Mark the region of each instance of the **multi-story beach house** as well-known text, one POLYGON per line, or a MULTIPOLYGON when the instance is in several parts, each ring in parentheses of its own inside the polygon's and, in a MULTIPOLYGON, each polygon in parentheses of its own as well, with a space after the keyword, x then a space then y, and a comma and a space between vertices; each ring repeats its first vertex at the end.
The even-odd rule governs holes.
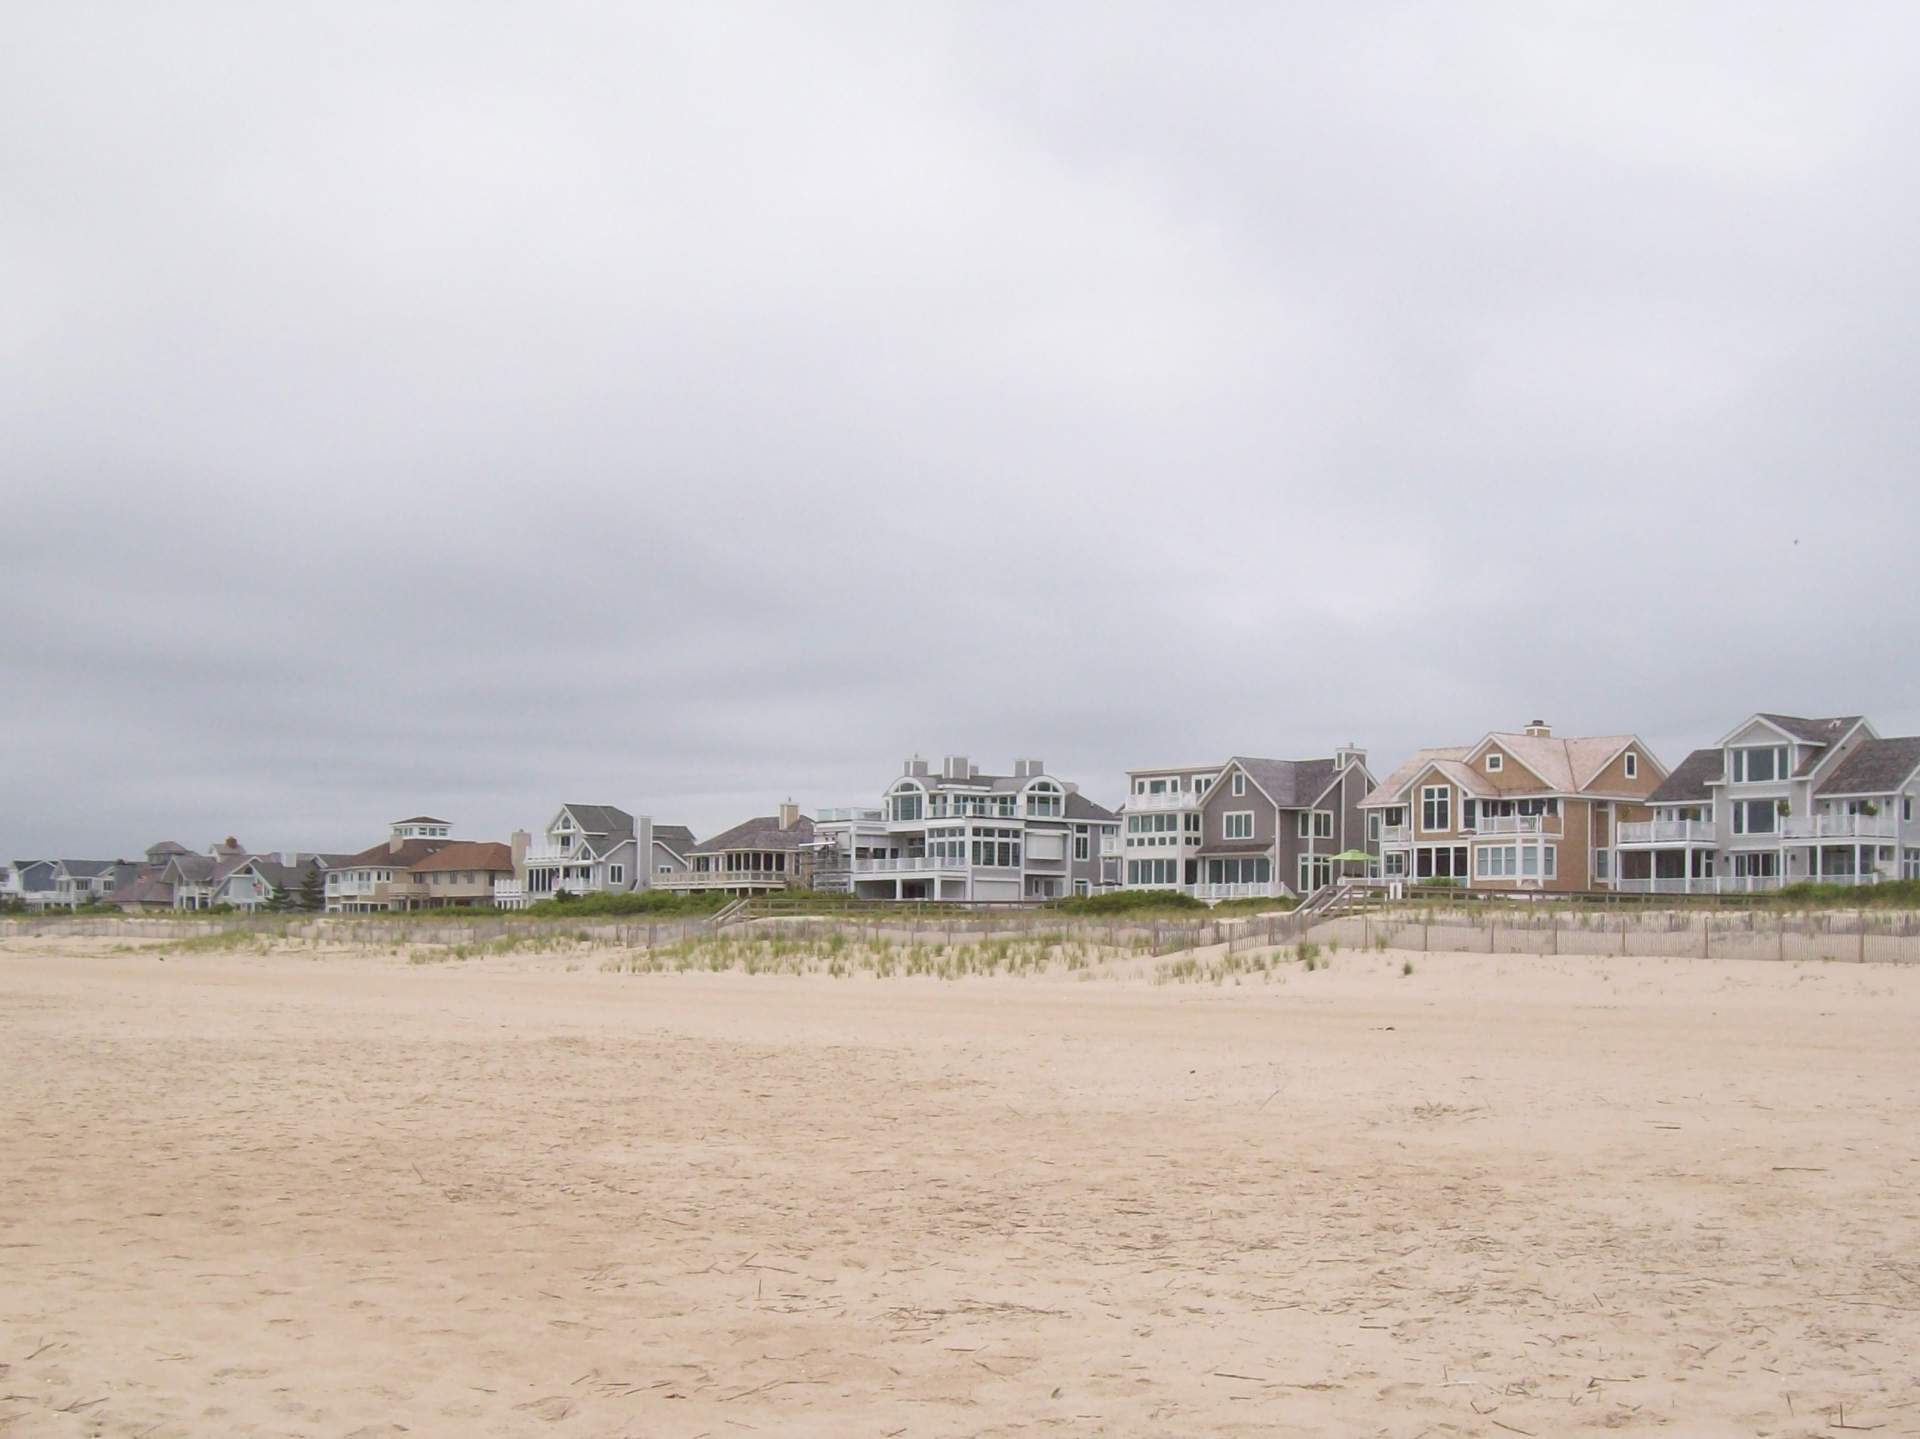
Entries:
POLYGON ((1377 844, 1367 838, 1359 805, 1374 784, 1363 749, 1349 745, 1322 759, 1290 760, 1237 756, 1213 764, 1130 769, 1123 818, 1124 885, 1129 888, 1175 890, 1206 900, 1303 896, 1342 876, 1363 873, 1363 866, 1336 863, 1334 855, 1364 850, 1378 860, 1377 844))
POLYGON ((538 840, 515 834, 515 875, 498 886, 495 896, 502 907, 518 907, 549 899, 562 892, 577 896, 642 890, 690 869, 694 836, 685 825, 657 825, 649 816, 636 816, 612 805, 566 803, 551 817, 538 840))
POLYGON ((310 875, 322 868, 318 856, 252 854, 231 837, 210 847, 206 855, 197 855, 169 843, 148 850, 149 862, 114 898, 117 905, 131 911, 165 907, 196 911, 228 907, 249 912, 266 908, 279 897, 302 894, 310 875))
POLYGON ((388 841, 341 859, 326 870, 324 888, 326 912, 365 913, 404 909, 417 897, 416 887, 409 873, 412 867, 451 844, 449 822, 435 818, 420 816, 391 823, 388 841))
POLYGON ((1491 732, 1472 746, 1424 748, 1390 774, 1363 801, 1369 837, 1378 837, 1383 879, 1454 883, 1476 888, 1573 892, 1614 887, 1619 824, 1650 819, 1649 798, 1668 773, 1644 742, 1630 734, 1561 738, 1539 720, 1516 732, 1491 732))
POLYGON ((859 898, 983 903, 1038 900, 1099 892, 1120 886, 1120 817, 1085 796, 1075 784, 1048 773, 1041 759, 1017 759, 1010 775, 984 774, 965 756, 947 756, 936 773, 929 760, 911 758, 883 793, 879 807, 824 811, 817 821, 814 887, 849 892, 859 898))
POLYGON ((686 869, 653 875, 654 886, 678 893, 720 893, 743 895, 771 893, 791 887, 808 887, 812 879, 817 846, 814 821, 790 801, 780 804, 773 815, 753 817, 688 848, 686 869))
POLYGON ((1621 826, 1621 889, 1636 893, 1713 893, 1770 890, 1792 883, 1867 884, 1894 877, 1920 878, 1920 737, 1881 737, 1863 716, 1805 717, 1763 712, 1749 716, 1709 748, 1693 751, 1651 795, 1652 817, 1621 826))

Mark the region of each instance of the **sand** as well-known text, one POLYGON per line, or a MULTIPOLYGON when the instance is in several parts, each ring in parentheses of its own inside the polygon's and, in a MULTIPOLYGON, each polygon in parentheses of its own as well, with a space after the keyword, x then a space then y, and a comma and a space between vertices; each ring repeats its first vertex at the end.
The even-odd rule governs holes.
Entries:
POLYGON ((1199 987, 1090 978, 942 980, 609 973, 524 959, 418 966, 373 955, 112 953, 110 945, 10 940, 0 950, 0 1435, 632 1435, 1483 1435, 1665 1432, 1685 1436, 1920 1434, 1920 967, 1507 957, 1338 954, 1327 971, 1199 987))

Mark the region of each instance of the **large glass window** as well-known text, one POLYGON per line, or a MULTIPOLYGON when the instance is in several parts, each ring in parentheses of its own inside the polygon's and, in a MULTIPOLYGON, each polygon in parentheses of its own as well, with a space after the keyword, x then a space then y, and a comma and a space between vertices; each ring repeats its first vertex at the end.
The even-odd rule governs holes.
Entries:
POLYGON ((1784 746, 1735 748, 1730 753, 1730 781, 1737 783, 1761 783, 1782 780, 1788 778, 1788 748, 1784 746))
POLYGON ((1226 839, 1248 839, 1253 837, 1253 812, 1229 812, 1223 815, 1223 834, 1226 839))
POLYGON ((1732 808, 1733 830, 1735 834, 1768 834, 1778 832, 1778 806, 1776 801, 1770 799, 1733 801, 1732 808))
POLYGON ((1422 790, 1422 829, 1430 833, 1445 832, 1451 828, 1451 791, 1448 786, 1426 786, 1422 790))
POLYGON ((895 821, 917 821, 923 818, 924 795, 918 788, 908 788, 897 792, 891 797, 890 818, 895 821))

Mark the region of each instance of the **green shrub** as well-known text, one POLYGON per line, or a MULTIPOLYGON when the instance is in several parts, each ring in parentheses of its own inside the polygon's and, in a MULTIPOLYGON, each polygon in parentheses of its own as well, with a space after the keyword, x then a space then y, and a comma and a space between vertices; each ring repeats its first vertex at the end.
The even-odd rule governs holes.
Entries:
POLYGON ((1126 889, 1063 899, 1054 902, 1050 907, 1062 913, 1085 915, 1130 914, 1142 911, 1203 911, 1208 907, 1190 895, 1177 891, 1126 889))
POLYGON ((553 917, 571 918, 640 915, 681 915, 709 913, 723 907, 733 897, 719 894, 698 894, 678 895, 662 889, 624 893, 602 893, 579 897, 555 898, 530 905, 520 913, 532 918, 553 917))

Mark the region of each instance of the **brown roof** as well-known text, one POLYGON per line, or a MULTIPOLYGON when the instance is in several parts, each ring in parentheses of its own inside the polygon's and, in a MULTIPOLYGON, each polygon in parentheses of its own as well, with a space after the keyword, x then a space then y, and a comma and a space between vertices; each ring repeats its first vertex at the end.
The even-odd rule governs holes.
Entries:
POLYGON ((496 842, 471 842, 461 841, 447 844, 426 858, 410 866, 411 872, 480 870, 489 871, 511 871, 513 866, 511 849, 508 845, 496 842))
POLYGON ((347 858, 332 867, 338 869, 351 869, 377 866, 385 868, 408 869, 440 850, 455 842, 435 839, 408 839, 396 849, 388 842, 382 842, 347 858))

